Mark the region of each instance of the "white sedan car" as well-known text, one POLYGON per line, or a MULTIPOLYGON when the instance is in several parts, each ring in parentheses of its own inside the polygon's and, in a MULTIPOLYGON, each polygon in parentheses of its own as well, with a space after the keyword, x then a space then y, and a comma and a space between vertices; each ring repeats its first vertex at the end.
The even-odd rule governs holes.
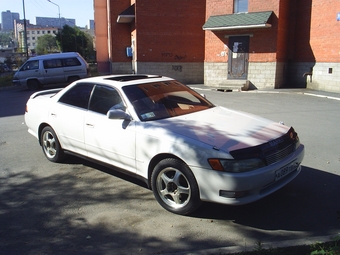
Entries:
POLYGON ((173 79, 161 76, 149 75, 112 75, 79 80, 62 89, 57 89, 38 92, 31 95, 26 106, 25 120, 29 132, 37 138, 47 159, 53 162, 61 162, 66 154, 73 154, 115 167, 144 180, 153 191, 155 197, 161 206, 174 213, 185 215, 190 214, 199 207, 202 201, 206 201, 234 205, 246 204, 262 198, 279 189, 294 179, 301 170, 301 163, 304 156, 304 148, 293 128, 249 114, 216 106, 195 91, 173 79))

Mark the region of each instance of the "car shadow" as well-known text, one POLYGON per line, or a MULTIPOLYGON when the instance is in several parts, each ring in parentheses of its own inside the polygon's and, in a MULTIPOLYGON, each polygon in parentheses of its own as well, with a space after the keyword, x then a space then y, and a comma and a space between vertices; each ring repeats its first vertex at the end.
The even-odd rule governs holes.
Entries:
MULTIPOLYGON (((257 229, 275 231, 279 230, 296 231, 307 231, 311 233, 316 233, 324 235, 328 235, 332 230, 336 231, 340 225, 340 176, 315 169, 305 166, 303 166, 300 174, 290 183, 276 192, 256 202, 247 205, 235 206, 226 205, 204 202, 200 208, 188 217, 216 220, 224 224, 230 224, 231 220, 234 224, 257 229)), ((84 159, 71 156, 64 162, 68 164, 81 164, 106 173, 129 182, 148 189, 146 183, 133 176, 128 175, 117 168, 109 167, 84 159)))
POLYGON ((302 171, 298 177, 290 183, 278 191, 256 202, 250 204, 239 206, 231 206, 209 203, 204 203, 202 207, 192 215, 193 217, 214 219, 217 220, 230 220, 235 224, 263 230, 274 230, 305 231, 328 235, 331 229, 337 230, 340 225, 340 176, 304 166, 303 166, 302 171))
POLYGON ((67 155, 63 163, 66 164, 73 164, 77 165, 80 164, 85 166, 90 167, 110 175, 140 186, 141 187, 148 189, 148 187, 145 181, 137 176, 133 174, 129 174, 126 170, 122 169, 102 163, 79 157, 71 155, 67 155))

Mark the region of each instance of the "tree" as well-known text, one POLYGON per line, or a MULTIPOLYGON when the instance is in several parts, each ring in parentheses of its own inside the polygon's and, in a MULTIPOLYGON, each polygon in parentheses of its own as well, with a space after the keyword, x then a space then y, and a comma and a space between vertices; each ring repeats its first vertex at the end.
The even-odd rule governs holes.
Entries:
POLYGON ((81 54, 85 59, 89 59, 93 54, 94 50, 93 49, 93 41, 91 36, 81 31, 79 28, 75 27, 74 28, 67 25, 66 24, 63 28, 56 36, 57 43, 63 52, 77 52, 81 54))
POLYGON ((3 47, 10 47, 14 45, 14 42, 11 36, 11 33, 1 32, 0 35, 0 46, 3 47))
POLYGON ((36 47, 36 51, 38 55, 41 55, 54 52, 59 52, 59 49, 56 40, 55 36, 53 36, 49 34, 48 34, 38 38, 37 46, 36 47))

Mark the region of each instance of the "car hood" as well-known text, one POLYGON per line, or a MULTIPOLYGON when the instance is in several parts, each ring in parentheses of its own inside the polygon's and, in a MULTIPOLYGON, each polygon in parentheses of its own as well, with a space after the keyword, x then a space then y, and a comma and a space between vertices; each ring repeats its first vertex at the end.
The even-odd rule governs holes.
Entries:
POLYGON ((222 107, 215 107, 210 109, 190 114, 162 120, 157 123, 165 129, 176 136, 184 136, 212 146, 216 149, 228 152, 234 150, 255 146, 262 144, 277 138, 288 132, 290 127, 256 116, 246 113, 232 110, 222 107))

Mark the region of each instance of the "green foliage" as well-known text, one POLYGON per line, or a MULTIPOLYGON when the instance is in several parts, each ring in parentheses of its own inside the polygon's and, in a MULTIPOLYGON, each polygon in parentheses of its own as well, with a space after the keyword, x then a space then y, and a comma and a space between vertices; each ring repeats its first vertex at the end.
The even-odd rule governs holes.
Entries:
POLYGON ((54 52, 59 52, 59 49, 57 45, 56 38, 53 36, 49 34, 48 34, 38 38, 37 46, 36 47, 36 51, 38 55, 41 55, 54 52))
POLYGON ((90 59, 92 55, 93 57, 94 52, 93 45, 93 40, 91 36, 89 34, 85 33, 78 28, 76 27, 71 27, 67 25, 66 24, 63 28, 56 36, 57 43, 62 52, 77 52, 81 54, 86 60, 90 59))
POLYGON ((4 32, 0 33, 0 46, 4 46, 2 47, 8 46, 12 44, 13 44, 13 40, 11 36, 11 33, 2 33, 4 32))
MULTIPOLYGON (((252 251, 247 251, 235 253, 226 253, 229 255, 340 255, 340 236, 336 236, 329 242, 319 243, 315 243, 311 245, 307 245, 287 247, 279 247, 275 248, 271 247, 266 249, 261 241, 255 242, 254 247, 252 251)), ((224 255, 224 253, 220 253, 220 255, 224 255)))
POLYGON ((9 75, 4 75, 0 76, 0 88, 2 87, 6 87, 14 85, 12 83, 13 78, 13 74, 7 74, 9 75))
POLYGON ((313 251, 309 254, 312 255, 340 255, 340 245, 339 247, 340 241, 340 236, 336 236, 333 240, 332 242, 324 243, 317 243, 312 245, 311 248, 313 251))

